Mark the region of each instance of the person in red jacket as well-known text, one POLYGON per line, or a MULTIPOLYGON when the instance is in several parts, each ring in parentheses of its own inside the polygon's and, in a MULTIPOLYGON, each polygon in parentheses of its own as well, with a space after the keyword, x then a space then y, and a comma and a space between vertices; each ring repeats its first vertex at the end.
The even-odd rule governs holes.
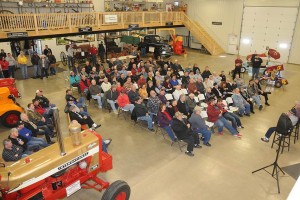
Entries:
POLYGON ((97 63, 97 57, 98 51, 96 47, 94 45, 93 43, 90 49, 90 52, 92 60, 93 65, 95 66, 97 63))
POLYGON ((90 84, 91 86, 90 80, 85 77, 86 76, 81 76, 81 79, 79 85, 81 91, 84 92, 85 95, 87 95, 89 88, 90 84))
POLYGON ((0 60, 0 77, 3 75, 2 79, 3 78, 9 78, 9 73, 8 68, 9 70, 9 65, 8 61, 5 60, 5 57, 2 57, 0 60))
POLYGON ((207 110, 208 120, 209 121, 213 123, 218 127, 218 131, 220 135, 223 135, 223 129, 224 127, 228 129, 233 136, 237 137, 241 137, 242 135, 235 130, 231 124, 222 116, 223 109, 218 104, 217 106, 216 101, 214 98, 210 98, 208 104, 207 110))
POLYGON ((130 110, 131 114, 133 110, 134 109, 134 105, 130 103, 128 95, 127 96, 126 91, 127 90, 123 89, 117 99, 118 106, 124 109, 125 110, 130 110))

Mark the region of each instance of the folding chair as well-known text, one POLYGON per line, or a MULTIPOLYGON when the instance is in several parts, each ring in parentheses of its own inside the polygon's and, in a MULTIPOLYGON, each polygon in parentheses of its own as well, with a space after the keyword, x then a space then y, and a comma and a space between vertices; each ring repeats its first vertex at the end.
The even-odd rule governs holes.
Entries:
POLYGON ((182 148, 188 145, 187 144, 187 143, 182 140, 178 140, 176 141, 172 141, 171 145, 172 147, 174 143, 177 143, 178 146, 181 152, 182 152, 182 148))
POLYGON ((130 113, 130 110, 129 110, 122 108, 119 106, 118 109, 118 118, 120 115, 124 115, 123 116, 126 121, 126 113, 130 113))

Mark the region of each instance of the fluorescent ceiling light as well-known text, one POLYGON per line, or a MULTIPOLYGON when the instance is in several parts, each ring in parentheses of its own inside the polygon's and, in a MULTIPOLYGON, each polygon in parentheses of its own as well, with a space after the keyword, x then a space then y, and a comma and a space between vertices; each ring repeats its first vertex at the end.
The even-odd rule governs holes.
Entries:
POLYGON ((222 55, 218 57, 224 58, 227 56, 224 55, 222 55))
POLYGON ((286 43, 280 43, 279 46, 279 48, 285 49, 288 48, 288 44, 286 43))
POLYGON ((245 44, 250 44, 251 41, 249 40, 251 39, 245 38, 243 40, 242 38, 242 43, 245 44))

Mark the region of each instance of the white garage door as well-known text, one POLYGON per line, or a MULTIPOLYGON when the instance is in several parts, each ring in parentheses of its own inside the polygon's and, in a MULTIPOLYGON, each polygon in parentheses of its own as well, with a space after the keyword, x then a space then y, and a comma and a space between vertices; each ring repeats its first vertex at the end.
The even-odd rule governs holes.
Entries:
POLYGON ((280 7, 245 7, 243 17, 242 30, 241 34, 240 49, 240 55, 246 56, 253 53, 262 53, 266 52, 266 48, 267 46, 280 52, 281 56, 280 61, 283 62, 287 62, 291 45, 292 39, 293 34, 295 26, 297 14, 297 8, 280 7))

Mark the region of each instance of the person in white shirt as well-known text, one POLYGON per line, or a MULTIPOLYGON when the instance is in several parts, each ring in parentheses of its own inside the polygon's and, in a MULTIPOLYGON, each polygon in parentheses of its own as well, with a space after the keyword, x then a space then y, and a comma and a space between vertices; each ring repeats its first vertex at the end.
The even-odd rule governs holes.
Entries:
POLYGON ((215 84, 216 82, 219 87, 222 79, 216 72, 215 72, 213 72, 212 77, 215 84))
POLYGON ((75 49, 73 49, 73 45, 71 44, 68 49, 67 51, 68 63, 69 69, 72 69, 74 66, 74 58, 73 58, 75 51, 75 49))
POLYGON ((111 83, 107 81, 109 80, 106 78, 104 78, 104 81, 101 85, 101 87, 104 93, 110 90, 111 88, 111 83))
POLYGON ((183 90, 181 89, 181 85, 180 84, 176 86, 175 87, 175 92, 174 90, 173 95, 174 99, 179 100, 181 94, 184 94, 183 90))
POLYGON ((11 54, 12 53, 7 53, 7 57, 5 59, 9 64, 9 69, 8 69, 10 77, 14 78, 15 77, 14 73, 15 69, 15 67, 17 64, 16 60, 14 58, 11 54))

